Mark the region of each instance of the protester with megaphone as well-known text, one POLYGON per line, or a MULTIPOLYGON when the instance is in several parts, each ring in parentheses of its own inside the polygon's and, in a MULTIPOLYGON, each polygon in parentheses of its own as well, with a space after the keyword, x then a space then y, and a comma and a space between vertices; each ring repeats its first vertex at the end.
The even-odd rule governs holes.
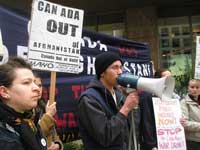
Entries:
POLYGON ((128 117, 129 113, 132 109, 138 105, 138 95, 136 91, 131 92, 126 98, 122 94, 116 87, 117 83, 117 78, 122 72, 122 62, 121 58, 117 54, 110 52, 104 52, 96 56, 95 66, 96 72, 96 78, 91 81, 86 91, 82 93, 79 99, 78 103, 79 123, 80 131, 83 141, 84 146, 84 150, 129 150, 127 149, 133 146, 129 146, 135 143, 129 142, 129 131, 130 123, 128 117))

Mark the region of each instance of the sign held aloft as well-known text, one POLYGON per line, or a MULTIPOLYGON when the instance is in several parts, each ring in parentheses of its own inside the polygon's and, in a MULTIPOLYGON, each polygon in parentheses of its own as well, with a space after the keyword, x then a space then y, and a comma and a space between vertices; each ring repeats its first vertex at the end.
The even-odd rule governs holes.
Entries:
POLYGON ((34 0, 32 7, 31 26, 30 31, 28 59, 32 64, 34 69, 38 69, 43 70, 59 72, 75 73, 79 73, 79 61, 81 45, 83 18, 84 13, 83 10, 62 6, 57 4, 42 0, 34 0))

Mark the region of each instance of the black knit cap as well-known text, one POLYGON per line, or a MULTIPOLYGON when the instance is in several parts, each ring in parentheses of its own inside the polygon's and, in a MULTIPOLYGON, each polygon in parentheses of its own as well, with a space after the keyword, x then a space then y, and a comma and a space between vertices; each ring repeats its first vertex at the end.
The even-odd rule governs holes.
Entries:
POLYGON ((109 52, 104 52, 96 56, 95 65, 96 75, 98 79, 100 79, 100 75, 114 62, 118 60, 122 62, 122 61, 120 57, 117 53, 109 52))

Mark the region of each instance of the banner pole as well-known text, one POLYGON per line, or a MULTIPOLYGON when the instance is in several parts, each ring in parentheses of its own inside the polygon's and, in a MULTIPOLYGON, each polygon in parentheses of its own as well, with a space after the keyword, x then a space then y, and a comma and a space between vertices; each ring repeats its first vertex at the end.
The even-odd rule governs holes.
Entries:
POLYGON ((55 90, 56 76, 56 72, 55 71, 51 71, 51 75, 50 86, 50 94, 49 98, 50 96, 49 104, 52 104, 55 100, 55 90))

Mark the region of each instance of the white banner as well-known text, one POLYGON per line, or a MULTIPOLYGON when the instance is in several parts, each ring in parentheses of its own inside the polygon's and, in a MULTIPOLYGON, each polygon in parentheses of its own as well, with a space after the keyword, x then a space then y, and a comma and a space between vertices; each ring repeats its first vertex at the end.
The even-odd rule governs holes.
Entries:
POLYGON ((186 146, 184 130, 183 126, 180 124, 181 112, 179 101, 180 100, 174 99, 168 101, 164 101, 159 98, 153 97, 153 102, 154 110, 156 125, 157 138, 158 146, 158 150, 186 150, 186 146))
POLYGON ((79 73, 79 63, 81 40, 82 34, 83 14, 84 14, 83 10, 76 9, 74 8, 66 7, 42 0, 34 0, 32 7, 32 11, 30 31, 28 59, 33 65, 33 67, 36 69, 54 71, 58 72, 79 73))
POLYGON ((3 58, 3 43, 2 39, 1 28, 0 30, 0 58, 3 58))
POLYGON ((195 67, 195 71, 194 78, 196 79, 200 79, 200 36, 196 36, 196 52, 195 67))
POLYGON ((7 48, 3 45, 3 40, 1 31, 1 27, 0 29, 0 65, 6 62, 7 62, 9 56, 7 48))

